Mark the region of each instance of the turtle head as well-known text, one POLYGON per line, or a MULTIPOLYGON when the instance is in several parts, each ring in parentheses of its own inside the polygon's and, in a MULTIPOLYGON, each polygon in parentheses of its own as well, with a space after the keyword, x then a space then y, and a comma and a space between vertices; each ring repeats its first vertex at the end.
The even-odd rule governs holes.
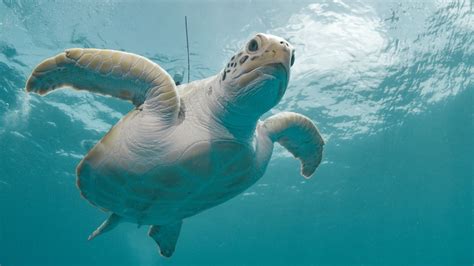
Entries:
POLYGON ((295 60, 294 49, 292 45, 282 38, 272 35, 259 33, 249 40, 241 50, 233 56, 219 76, 225 98, 237 111, 242 113, 247 116, 252 115, 259 117, 277 104, 283 96, 287 87, 290 75, 290 68, 293 64, 295 60))

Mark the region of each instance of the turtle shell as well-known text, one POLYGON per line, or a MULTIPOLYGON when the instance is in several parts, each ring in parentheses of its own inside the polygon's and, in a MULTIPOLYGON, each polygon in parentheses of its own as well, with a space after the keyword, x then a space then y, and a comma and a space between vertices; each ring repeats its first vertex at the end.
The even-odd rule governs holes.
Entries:
POLYGON ((111 211, 131 221, 141 224, 163 224, 185 218, 217 205, 237 195, 256 182, 260 176, 256 170, 255 151, 251 146, 231 140, 220 140, 216 141, 200 141, 192 144, 185 148, 177 160, 170 164, 158 164, 144 173, 129 172, 122 161, 105 160, 98 164, 94 164, 86 157, 81 164, 77 183, 82 195, 93 204, 107 211, 111 211))

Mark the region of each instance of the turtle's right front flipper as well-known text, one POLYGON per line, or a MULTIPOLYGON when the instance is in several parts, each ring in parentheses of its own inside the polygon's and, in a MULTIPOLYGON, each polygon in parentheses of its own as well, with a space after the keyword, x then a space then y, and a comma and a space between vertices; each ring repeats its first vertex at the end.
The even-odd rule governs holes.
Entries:
POLYGON ((131 101, 136 107, 148 102, 145 107, 161 116, 172 120, 177 117, 180 102, 176 91, 176 87, 173 80, 168 73, 155 63, 141 56, 125 52, 110 50, 74 48, 66 51, 44 61, 35 68, 27 81, 26 90, 30 92, 35 92, 42 95, 61 87, 70 86, 79 90, 85 90, 115 97, 131 101))

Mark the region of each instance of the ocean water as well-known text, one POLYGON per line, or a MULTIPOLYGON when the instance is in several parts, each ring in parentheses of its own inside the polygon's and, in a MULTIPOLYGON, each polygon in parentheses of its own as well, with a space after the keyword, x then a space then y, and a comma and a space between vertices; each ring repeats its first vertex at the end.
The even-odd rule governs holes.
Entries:
POLYGON ((384 1, 380 0, 250 1, 25 1, 3 0, 0 4, 0 265, 377 265, 470 265, 474 263, 473 225, 474 103, 474 22, 472 1, 384 1), (296 47, 296 58, 289 87, 282 101, 267 115, 285 110, 300 112, 315 121, 326 141, 323 162, 311 180, 300 177, 298 162, 281 147, 277 147, 264 177, 254 186, 230 201, 185 220, 175 253, 171 259, 160 258, 155 242, 146 235, 148 228, 125 224, 90 242, 86 238, 107 216, 82 199, 75 185, 75 167, 84 155, 132 106, 119 100, 83 92, 61 90, 44 97, 25 94, 24 83, 34 66, 42 60, 71 47, 93 47, 125 50, 143 55, 158 63, 172 75, 187 70, 184 16, 188 17, 190 49, 191 80, 197 80, 216 74, 235 51, 257 32, 271 33, 285 38, 296 47))

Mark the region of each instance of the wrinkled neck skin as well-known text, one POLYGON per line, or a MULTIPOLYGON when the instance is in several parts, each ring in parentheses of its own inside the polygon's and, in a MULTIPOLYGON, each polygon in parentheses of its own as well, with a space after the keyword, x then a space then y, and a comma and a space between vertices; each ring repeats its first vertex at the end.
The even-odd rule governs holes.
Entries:
POLYGON ((239 141, 247 142, 252 140, 255 130, 260 115, 256 113, 248 112, 229 99, 224 92, 220 82, 220 75, 216 75, 203 80, 196 81, 188 84, 184 84, 178 88, 180 95, 184 98, 184 102, 186 106, 186 119, 192 120, 192 123, 196 123, 201 127, 213 132, 213 135, 218 135, 235 139, 239 141))
POLYGON ((278 103, 282 97, 286 89, 288 82, 288 77, 281 68, 279 72, 272 69, 267 70, 255 71, 245 79, 236 79, 231 81, 223 82, 222 77, 223 72, 215 76, 202 80, 190 83, 180 92, 185 99, 185 104, 192 109, 193 118, 200 126, 209 130, 223 137, 229 137, 244 142, 252 141, 260 117, 278 103))
POLYGON ((209 113, 210 117, 216 125, 221 125, 223 129, 234 138, 243 142, 251 140, 255 132, 256 126, 261 114, 247 109, 234 100, 225 93, 225 87, 222 87, 220 80, 221 75, 215 75, 210 81, 209 87, 211 88, 212 92, 207 92, 205 96, 208 97, 206 101, 210 112, 209 113))

